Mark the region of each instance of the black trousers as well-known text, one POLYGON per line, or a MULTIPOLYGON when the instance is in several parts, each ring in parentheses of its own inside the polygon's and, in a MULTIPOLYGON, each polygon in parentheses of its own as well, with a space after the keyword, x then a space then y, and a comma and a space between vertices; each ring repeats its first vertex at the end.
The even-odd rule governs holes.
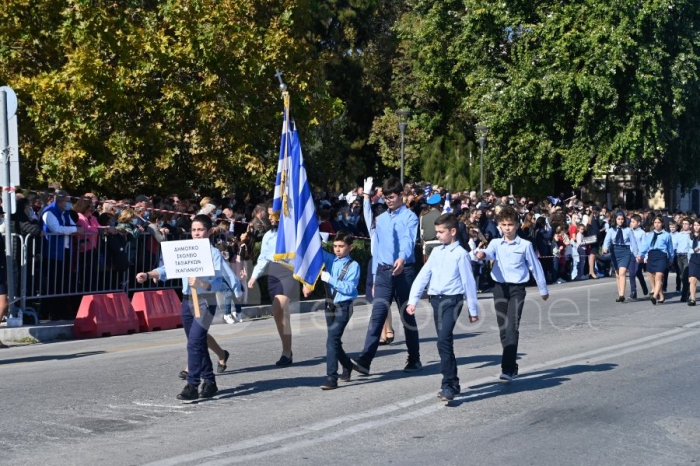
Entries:
POLYGON ((454 340, 453 331, 462 309, 464 301, 463 295, 435 295, 430 297, 430 302, 433 309, 434 320, 437 336, 437 347, 440 358, 440 365, 442 376, 442 381, 441 388, 453 388, 459 391, 459 382, 457 365, 454 353, 454 340))
POLYGON ((681 289, 681 300, 687 300, 689 296, 689 288, 688 265, 688 258, 687 254, 680 254, 675 257, 677 274, 676 277, 676 287, 681 289))
POLYGON ((503 373, 512 374, 517 370, 517 362, 516 364, 519 338, 519 325, 526 295, 525 284, 518 284, 496 283, 494 289, 494 301, 501 342, 503 350, 501 367, 503 373))

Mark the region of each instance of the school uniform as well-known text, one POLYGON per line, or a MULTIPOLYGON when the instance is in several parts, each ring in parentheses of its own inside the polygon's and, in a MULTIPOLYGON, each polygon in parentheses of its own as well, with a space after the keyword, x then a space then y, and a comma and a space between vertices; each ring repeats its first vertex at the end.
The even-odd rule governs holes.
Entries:
POLYGON ((527 240, 517 237, 512 242, 508 242, 503 238, 491 241, 484 251, 487 259, 494 261, 491 276, 495 282, 494 293, 494 300, 503 352, 502 357, 502 379, 509 380, 518 375, 517 355, 519 339, 519 326, 526 294, 525 287, 529 280, 531 271, 535 279, 541 296, 545 296, 549 294, 544 274, 540 263, 535 254, 532 244, 527 240))
POLYGON ((639 252, 637 243, 634 234, 630 228, 623 227, 621 228, 616 226, 608 229, 603 246, 603 250, 610 251, 611 255, 611 261, 616 271, 620 268, 628 268, 632 259, 637 257, 639 252))
POLYGON ((285 296, 294 301, 299 301, 299 283, 293 277, 293 267, 284 261, 276 261, 274 257, 278 232, 278 227, 273 227, 264 234, 261 244, 261 251, 251 276, 256 280, 265 272, 267 273, 268 285, 268 294, 272 302, 277 295, 285 296))
POLYGON ((441 361, 442 389, 451 389, 453 395, 459 394, 460 390, 456 359, 454 353, 454 344, 453 331, 466 299, 470 316, 478 316, 476 286, 471 267, 471 261, 468 253, 456 241, 450 244, 435 247, 414 281, 409 294, 408 304, 415 306, 421 298, 423 292, 427 285, 429 300, 433 310, 434 321, 438 338, 437 346, 441 361))
MULTIPOLYGON (((192 291, 187 279, 183 279, 181 311, 181 316, 185 333, 187 337, 188 364, 187 383, 195 387, 199 386, 201 380, 207 383, 215 383, 213 368, 207 345, 207 333, 216 311, 217 304, 216 297, 216 292, 222 290, 225 281, 238 297, 242 295, 240 282, 221 255, 218 249, 210 245, 215 273, 213 277, 199 277, 199 280, 209 283, 211 289, 197 288, 200 318, 195 318, 193 303, 190 298, 192 291)), ((160 281, 168 281, 165 266, 157 267, 160 281)))
POLYGON ((395 301, 401 315, 408 354, 408 362, 404 370, 408 372, 413 372, 421 369, 419 346, 419 335, 415 317, 407 314, 405 310, 411 286, 415 277, 414 265, 415 261, 415 241, 417 237, 418 217, 404 205, 393 211, 387 211, 378 216, 375 221, 376 235, 373 239, 374 254, 372 263, 374 280, 374 293, 371 316, 362 353, 354 361, 353 368, 362 374, 368 374, 371 363, 376 354, 381 333, 392 302, 395 301), (392 275, 394 261, 400 258, 404 260, 403 272, 396 276, 392 275))
POLYGON ((326 345, 327 355, 327 372, 328 382, 337 386, 338 374, 338 362, 348 371, 352 369, 352 362, 343 349, 342 344, 342 337, 345 329, 353 313, 353 301, 358 295, 357 287, 360 279, 360 265, 349 256, 338 258, 333 254, 323 251, 325 270, 330 273, 330 278, 327 284, 327 292, 332 301, 326 303, 325 314, 328 332, 326 345))
MULTIPOLYGON (((630 294, 631 298, 636 298, 637 294, 637 287, 636 282, 638 278, 644 295, 648 295, 648 289, 643 272, 644 264, 638 263, 635 256, 630 258, 629 268, 630 294)), ((632 230, 637 246, 640 251, 644 244, 646 232, 640 227, 632 230)))
POLYGON ((640 254, 647 259, 647 272, 652 273, 663 273, 673 259, 674 255, 671 237, 667 231, 663 230, 659 232, 653 230, 646 234, 644 246, 640 254))
POLYGON ((700 247, 700 237, 696 236, 692 238, 691 247, 687 253, 688 261, 688 276, 700 279, 700 253, 698 248, 700 247))
POLYGON ((681 290, 681 302, 687 301, 689 294, 688 269, 689 259, 688 254, 692 247, 692 241, 689 232, 685 232, 681 231, 672 236, 672 241, 675 254, 676 275, 676 287, 681 290))

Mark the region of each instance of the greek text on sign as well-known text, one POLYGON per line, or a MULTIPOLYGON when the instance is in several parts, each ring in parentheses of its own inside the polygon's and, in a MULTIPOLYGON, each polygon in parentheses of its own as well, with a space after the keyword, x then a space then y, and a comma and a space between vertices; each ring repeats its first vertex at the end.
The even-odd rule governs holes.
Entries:
POLYGON ((161 247, 167 279, 197 277, 207 277, 215 275, 210 243, 208 239, 194 239, 196 240, 166 241, 161 243, 161 247))

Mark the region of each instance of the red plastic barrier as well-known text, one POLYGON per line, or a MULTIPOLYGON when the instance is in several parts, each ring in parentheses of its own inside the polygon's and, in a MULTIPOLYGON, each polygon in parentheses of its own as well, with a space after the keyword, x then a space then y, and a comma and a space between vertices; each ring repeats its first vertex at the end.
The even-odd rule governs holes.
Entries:
POLYGON ((123 335, 139 332, 138 318, 130 302, 126 293, 109 293, 107 294, 89 295, 83 296, 81 303, 74 325, 74 337, 79 338, 93 338, 103 336, 123 335))
POLYGON ((139 323, 140 332, 159 330, 165 330, 179 328, 183 326, 181 318, 181 302, 175 290, 170 289, 152 291, 136 292, 133 296, 131 303, 138 317, 139 323))

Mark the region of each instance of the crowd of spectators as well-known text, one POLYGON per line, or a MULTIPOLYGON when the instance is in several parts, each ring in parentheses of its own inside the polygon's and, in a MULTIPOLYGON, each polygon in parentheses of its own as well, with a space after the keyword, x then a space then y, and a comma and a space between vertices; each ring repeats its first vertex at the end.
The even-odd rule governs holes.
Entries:
MULTIPOLYGON (((34 274, 26 292, 33 296, 62 295, 42 303, 42 318, 63 319, 74 318, 81 295, 120 286, 118 273, 131 272, 132 282, 136 271, 149 270, 158 265, 161 241, 187 238, 193 215, 207 214, 214 220, 215 228, 211 238, 241 277, 246 277, 252 265, 254 246, 271 226, 266 214, 271 195, 263 192, 255 196, 194 197, 186 200, 175 194, 165 196, 139 195, 132 199, 117 200, 99 197, 91 193, 73 196, 59 188, 42 192, 17 194, 16 211, 11 217, 11 231, 27 238, 28 261, 34 274), (75 278, 71 280, 55 280, 57 276, 75 278)), ((570 196, 558 195, 539 200, 498 194, 488 189, 480 197, 476 191, 450 192, 438 185, 406 183, 403 196, 404 204, 421 217, 436 211, 453 211, 460 220, 460 242, 465 249, 472 251, 501 236, 493 219, 501 206, 510 205, 517 209, 521 218, 519 235, 532 241, 550 283, 601 277, 610 273, 609 257, 599 254, 599 246, 612 222, 608 208, 570 196)), ((332 235, 342 229, 369 242, 369 230, 362 216, 363 188, 359 186, 346 193, 318 192, 314 194, 320 231, 332 235)), ((479 291, 487 291, 491 286, 489 264, 472 258, 479 291)), ((429 255, 430 228, 420 229, 416 245, 429 255)), ((374 212, 381 212, 383 203, 381 188, 377 187, 369 196, 374 212)), ((627 212, 641 215, 644 227, 648 232, 655 211, 627 212)), ((0 317, 8 304, 0 299, 0 317)))

